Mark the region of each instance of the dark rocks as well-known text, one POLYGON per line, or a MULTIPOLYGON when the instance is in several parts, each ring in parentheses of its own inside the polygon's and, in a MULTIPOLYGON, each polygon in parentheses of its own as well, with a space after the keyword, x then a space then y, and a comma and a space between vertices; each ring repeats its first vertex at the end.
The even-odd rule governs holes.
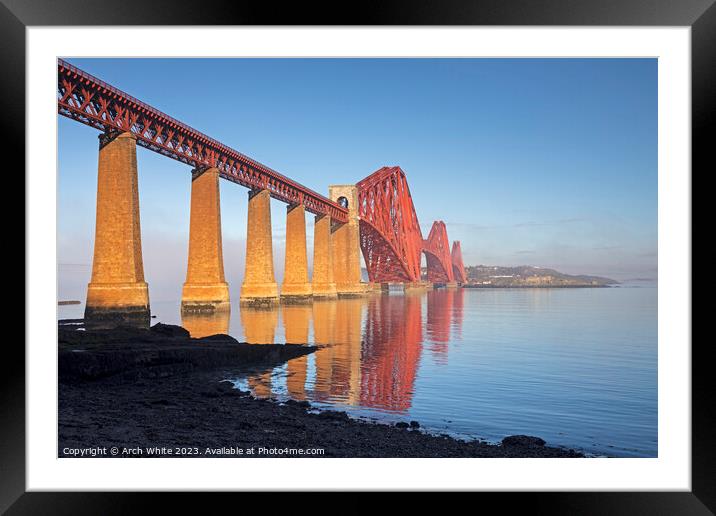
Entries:
POLYGON ((529 448, 540 447, 544 447, 546 443, 544 440, 538 437, 523 435, 515 435, 506 437, 502 441, 502 445, 510 447, 525 447, 529 448))
POLYGON ((217 392, 226 393, 232 393, 237 391, 232 383, 228 381, 221 381, 216 384, 215 389, 217 392))
POLYGON ((321 412, 317 416, 325 420, 336 421, 336 422, 345 421, 349 421, 350 419, 346 413, 328 410, 321 412))
POLYGON ((210 398, 217 398, 221 396, 226 396, 239 395, 240 391, 234 390, 233 384, 229 382, 219 382, 213 385, 209 385, 199 391, 201 395, 210 398))
POLYGON ((311 408, 311 404, 307 401, 306 401, 287 400, 285 403, 286 405, 290 405, 298 407, 305 409, 307 409, 311 408))
POLYGON ((401 421, 394 424, 395 428, 402 428, 400 429, 407 428, 416 429, 420 427, 420 423, 416 421, 404 422, 401 421))
POLYGON ((217 334, 213 335, 207 336, 195 340, 200 340, 203 342, 237 342, 236 339, 226 334, 217 334))
POLYGON ((150 331, 165 337, 174 338, 189 339, 190 335, 189 331, 179 326, 173 325, 169 325, 161 323, 158 323, 151 327, 149 331, 150 331))
POLYGON ((121 327, 110 330, 96 330, 80 331, 60 327, 58 359, 60 382, 84 381, 112 377, 118 381, 135 381, 140 378, 160 378, 200 370, 215 369, 219 367, 243 367, 249 365, 263 365, 270 367, 286 361, 316 351, 314 346, 268 344, 264 345, 253 345, 239 342, 228 335, 217 335, 196 339, 190 338, 189 332, 180 327, 158 323, 150 329, 121 327))

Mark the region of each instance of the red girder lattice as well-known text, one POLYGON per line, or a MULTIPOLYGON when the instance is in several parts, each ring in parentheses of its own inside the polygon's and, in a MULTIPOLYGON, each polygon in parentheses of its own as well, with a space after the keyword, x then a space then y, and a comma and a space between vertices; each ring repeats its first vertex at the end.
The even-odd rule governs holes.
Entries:
POLYGON ((62 60, 58 60, 58 74, 57 101, 59 114, 108 133, 119 132, 132 132, 137 138, 137 143, 148 149, 196 168, 217 167, 223 178, 251 189, 267 189, 272 197, 290 204, 303 204, 306 210, 315 214, 328 215, 338 222, 347 222, 347 210, 338 204, 239 152, 215 140, 62 60))
POLYGON ((370 281, 377 282, 416 282, 420 280, 420 255, 423 241, 421 231, 404 172, 398 167, 383 167, 361 181, 357 184, 358 196, 358 212, 360 219, 360 234, 361 246, 370 281))
POLYGON ((432 226, 427 239, 424 241, 423 250, 426 256, 428 281, 435 283, 446 283, 455 281, 454 276, 449 242, 446 227, 444 221, 435 221, 432 226))
POLYGON ((466 272, 465 271, 463 261, 460 241, 454 241, 452 245, 451 255, 451 259, 453 270, 454 280, 461 283, 465 283, 467 280, 466 272))
MULTIPOLYGON (((394 167, 383 167, 361 181, 357 184, 358 196, 358 212, 360 223, 360 242, 370 281, 378 283, 389 282, 417 282, 421 280, 421 252, 426 254, 428 280, 435 283, 445 283, 455 281, 455 276, 446 227, 442 221, 435 221, 427 239, 423 238, 405 173, 400 167, 394 167)), ((464 274, 461 256, 459 262, 459 269, 464 274)))

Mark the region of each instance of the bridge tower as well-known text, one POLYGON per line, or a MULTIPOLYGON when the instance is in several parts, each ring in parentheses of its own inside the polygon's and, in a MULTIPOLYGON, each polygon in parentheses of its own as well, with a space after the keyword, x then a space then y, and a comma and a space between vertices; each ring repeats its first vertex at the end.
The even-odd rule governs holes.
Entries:
POLYGON ((150 309, 147 283, 144 277, 141 242, 136 150, 136 137, 129 132, 108 131, 100 135, 95 236, 92 275, 88 288, 84 319, 91 323, 130 321, 142 325, 149 324, 150 309))
POLYGON ((348 297, 357 296, 364 294, 364 286, 361 282, 360 247, 360 233, 358 211, 358 190, 356 185, 329 185, 329 199, 348 208, 348 222, 333 225, 331 239, 334 279, 338 296, 348 297))

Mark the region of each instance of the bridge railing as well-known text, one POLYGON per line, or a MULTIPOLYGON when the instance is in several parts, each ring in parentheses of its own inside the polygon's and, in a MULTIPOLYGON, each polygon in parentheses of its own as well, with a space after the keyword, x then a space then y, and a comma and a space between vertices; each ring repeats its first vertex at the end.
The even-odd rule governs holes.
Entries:
POLYGON ((303 204, 307 211, 316 214, 329 215, 338 222, 347 222, 348 210, 327 198, 276 171, 173 118, 58 58, 58 82, 57 91, 58 113, 105 132, 132 132, 137 138, 137 144, 156 152, 196 168, 216 167, 223 178, 251 189, 267 189, 272 197, 290 204, 303 204))

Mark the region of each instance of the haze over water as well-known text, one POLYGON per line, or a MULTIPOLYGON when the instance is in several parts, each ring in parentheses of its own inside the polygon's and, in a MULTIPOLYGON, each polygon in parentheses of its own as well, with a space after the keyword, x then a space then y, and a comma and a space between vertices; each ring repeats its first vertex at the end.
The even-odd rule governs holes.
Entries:
MULTIPOLYGON (((251 310, 234 305, 232 313, 221 317, 180 317, 179 302, 152 302, 153 321, 183 325, 195 336, 227 332, 239 340, 258 344, 277 342, 312 343, 321 347, 316 353, 273 369, 256 371, 232 380, 257 395, 310 401, 314 406, 348 411, 351 415, 389 422, 417 420, 425 431, 496 441, 513 434, 537 435, 553 445, 579 449, 594 455, 657 457, 657 288, 638 288, 548 289, 475 289, 439 290, 408 294, 372 295, 366 298, 283 306, 273 310, 251 310)), ((59 307, 59 318, 81 317, 83 305, 59 307)))

